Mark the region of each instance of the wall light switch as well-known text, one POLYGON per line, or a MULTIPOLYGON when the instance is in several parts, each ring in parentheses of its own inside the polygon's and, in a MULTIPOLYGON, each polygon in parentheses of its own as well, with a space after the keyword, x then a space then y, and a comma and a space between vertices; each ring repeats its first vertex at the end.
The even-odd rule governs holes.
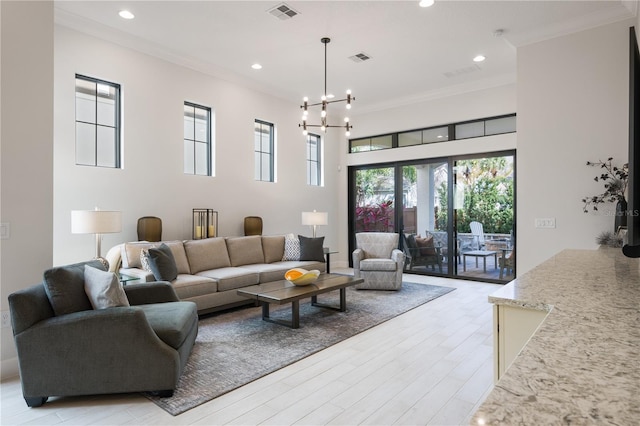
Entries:
POLYGON ((8 223, 0 223, 0 239, 9 239, 10 237, 10 224, 8 223))
POLYGON ((546 229, 552 228, 556 228, 556 222, 555 218, 536 218, 535 221, 535 228, 548 228, 546 229))

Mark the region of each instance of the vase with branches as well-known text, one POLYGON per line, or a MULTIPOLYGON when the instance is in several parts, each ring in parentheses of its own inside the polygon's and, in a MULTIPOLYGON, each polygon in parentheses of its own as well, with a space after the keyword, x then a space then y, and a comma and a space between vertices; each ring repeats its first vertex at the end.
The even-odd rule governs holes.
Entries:
POLYGON ((587 213, 591 210, 598 211, 598 205, 605 203, 616 203, 616 212, 615 216, 614 233, 621 226, 626 226, 627 203, 625 196, 628 184, 628 162, 619 167, 612 164, 613 157, 609 157, 606 161, 599 161, 595 162, 587 161, 586 165, 592 167, 598 167, 602 172, 593 179, 597 182, 603 182, 604 186, 604 192, 593 196, 589 196, 582 199, 583 205, 583 212, 587 213))

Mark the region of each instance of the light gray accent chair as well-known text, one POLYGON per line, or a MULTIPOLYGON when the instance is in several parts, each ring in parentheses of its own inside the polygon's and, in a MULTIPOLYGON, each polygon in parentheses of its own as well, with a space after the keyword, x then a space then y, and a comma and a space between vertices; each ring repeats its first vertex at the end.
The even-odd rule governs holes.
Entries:
POLYGON ((14 338, 16 344, 23 395, 28 406, 35 407, 42 405, 51 396, 67 396, 135 392, 147 392, 166 397, 172 395, 192 349, 198 332, 198 317, 195 303, 179 300, 173 287, 167 282, 156 282, 123 286, 130 305, 93 310, 89 301, 82 299, 83 272, 84 264, 105 270, 99 261, 91 261, 56 268, 63 282, 63 288, 75 288, 73 297, 77 306, 66 313, 59 312, 57 301, 52 306, 51 291, 42 283, 10 294, 8 298, 14 338))
POLYGON ((355 286, 356 289, 395 290, 401 289, 405 256, 403 252, 398 249, 399 233, 371 232, 356 233, 356 248, 352 254, 354 273, 355 278, 364 278, 364 283, 355 286))

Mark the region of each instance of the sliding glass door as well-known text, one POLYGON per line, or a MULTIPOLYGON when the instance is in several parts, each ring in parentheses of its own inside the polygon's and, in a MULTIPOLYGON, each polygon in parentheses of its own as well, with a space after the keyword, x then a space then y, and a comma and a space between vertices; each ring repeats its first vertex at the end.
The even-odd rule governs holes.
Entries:
POLYGON ((515 236, 514 155, 500 155, 454 160, 455 178, 455 226, 459 257, 458 276, 485 279, 512 280, 515 274, 515 236))
POLYGON ((466 278, 486 281, 507 282, 515 277, 515 247, 514 152, 468 157, 454 157, 350 168, 350 250, 354 250, 355 232, 396 232, 400 234, 400 247, 406 255, 405 272, 466 278))
POLYGON ((400 166, 403 179, 403 197, 402 224, 400 228, 407 262, 406 272, 429 272, 437 274, 448 274, 450 269, 449 253, 448 188, 448 164, 445 160, 431 163, 424 163, 400 166))

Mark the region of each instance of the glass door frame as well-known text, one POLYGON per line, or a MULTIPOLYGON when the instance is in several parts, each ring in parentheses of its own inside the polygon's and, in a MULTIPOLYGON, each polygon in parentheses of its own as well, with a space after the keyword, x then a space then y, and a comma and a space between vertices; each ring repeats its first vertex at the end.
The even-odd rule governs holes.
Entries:
MULTIPOLYGON (((509 150, 485 152, 469 154, 406 160, 382 163, 348 166, 348 237, 349 253, 352 253, 355 248, 355 231, 356 227, 355 206, 355 196, 356 174, 358 170, 393 167, 395 179, 394 186, 395 193, 394 198, 394 218, 395 232, 402 233, 404 228, 403 217, 403 167, 427 164, 446 163, 448 171, 447 182, 447 263, 448 267, 446 272, 441 273, 429 271, 415 273, 433 276, 438 276, 475 281, 492 282, 503 284, 508 281, 488 278, 478 278, 458 275, 458 268, 457 259, 459 254, 457 244, 458 233, 456 217, 457 213, 454 204, 454 199, 456 187, 454 166, 458 161, 494 157, 513 156, 513 239, 517 243, 516 227, 517 209, 517 172, 516 149, 509 150)), ((349 255, 349 267, 353 266, 352 256, 349 255)), ((514 265, 514 278, 516 273, 514 265)))

